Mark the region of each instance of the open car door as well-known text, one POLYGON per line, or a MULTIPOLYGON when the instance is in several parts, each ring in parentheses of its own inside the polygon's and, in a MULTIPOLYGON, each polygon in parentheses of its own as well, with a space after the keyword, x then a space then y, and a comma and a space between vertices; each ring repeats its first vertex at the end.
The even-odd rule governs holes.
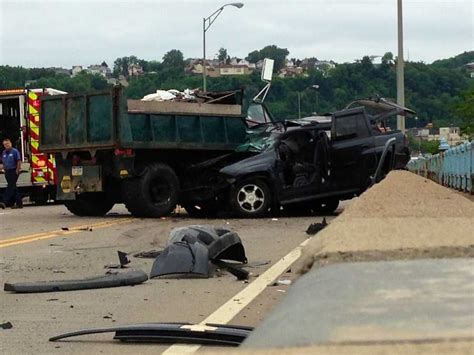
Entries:
POLYGON ((361 107, 340 111, 333 114, 331 138, 330 161, 330 170, 331 168, 330 183, 339 189, 360 189, 365 187, 369 181, 370 173, 375 167, 377 162, 375 153, 374 138, 371 134, 368 124, 365 109, 361 107))

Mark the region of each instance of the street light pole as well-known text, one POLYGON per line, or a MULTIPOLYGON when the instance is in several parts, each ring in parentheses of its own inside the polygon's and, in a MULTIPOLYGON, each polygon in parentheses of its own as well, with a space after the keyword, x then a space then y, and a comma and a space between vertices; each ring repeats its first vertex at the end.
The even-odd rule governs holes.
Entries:
MULTIPOLYGON (((398 46, 397 69, 397 104, 401 106, 405 106, 404 87, 404 69, 403 46, 403 21, 402 4, 402 0, 397 0, 398 32, 398 46)), ((404 116, 399 115, 397 118, 397 129, 403 132, 405 131, 405 120, 404 116)))
POLYGON ((298 93, 298 119, 301 119, 301 93, 300 91, 296 92, 298 93))
POLYGON ((245 5, 242 3, 229 3, 224 5, 214 12, 209 16, 207 18, 203 18, 203 58, 202 62, 203 68, 202 70, 203 74, 203 91, 207 93, 207 80, 206 82, 207 77, 206 54, 206 33, 209 28, 226 6, 233 6, 237 8, 241 8, 245 5))
POLYGON ((317 105, 319 102, 319 97, 318 99, 319 91, 319 85, 313 85, 310 87, 308 87, 301 91, 297 91, 298 103, 298 118, 301 119, 301 94, 307 89, 314 89, 316 92, 316 99, 317 105))

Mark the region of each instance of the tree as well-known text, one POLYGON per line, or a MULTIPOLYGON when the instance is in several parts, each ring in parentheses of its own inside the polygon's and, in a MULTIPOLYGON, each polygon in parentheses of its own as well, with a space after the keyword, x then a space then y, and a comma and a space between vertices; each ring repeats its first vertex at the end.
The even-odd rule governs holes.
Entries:
POLYGON ((169 69, 175 69, 180 71, 184 71, 185 64, 183 54, 180 50, 179 50, 174 49, 169 51, 163 56, 163 60, 162 62, 163 66, 169 69))
POLYGON ((132 64, 138 64, 139 59, 135 56, 130 56, 126 57, 118 58, 114 61, 114 66, 113 73, 115 77, 119 77, 117 76, 122 75, 128 77, 128 67, 132 64))
POLYGON ((162 68, 162 64, 158 61, 153 61, 155 60, 147 62, 147 71, 150 72, 159 72, 162 68))
POLYGON ((257 63, 260 59, 261 61, 260 52, 261 51, 255 50, 251 52, 250 52, 246 58, 246 60, 250 62, 251 63, 257 63))
POLYGON ((392 52, 386 52, 382 57, 381 61, 385 64, 393 64, 394 62, 394 57, 392 52))
POLYGON ((249 53, 246 59, 251 63, 255 63, 265 58, 269 58, 274 60, 274 72, 278 72, 282 68, 285 66, 286 57, 290 52, 285 48, 280 48, 275 45, 269 45, 258 51, 254 51, 249 53))
POLYGON ((227 50, 224 48, 220 48, 217 54, 217 57, 220 63, 225 63, 227 59, 228 55, 227 50))
POLYGON ((461 132, 468 135, 471 140, 474 136, 474 88, 471 89, 463 93, 461 97, 461 101, 455 106, 455 114, 460 118, 461 124, 460 123, 461 132))

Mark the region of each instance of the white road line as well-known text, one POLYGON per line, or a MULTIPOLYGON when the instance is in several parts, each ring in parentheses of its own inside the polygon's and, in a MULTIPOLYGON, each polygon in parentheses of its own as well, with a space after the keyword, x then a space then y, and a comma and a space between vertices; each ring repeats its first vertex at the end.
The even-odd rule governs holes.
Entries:
MULTIPOLYGON (((261 293, 283 273, 300 257, 302 248, 307 244, 310 239, 307 239, 286 255, 262 274, 245 288, 230 299, 205 319, 199 324, 203 325, 207 323, 226 324, 229 322, 261 293)), ((172 345, 161 354, 166 355, 175 354, 194 353, 199 349, 201 345, 172 345)))

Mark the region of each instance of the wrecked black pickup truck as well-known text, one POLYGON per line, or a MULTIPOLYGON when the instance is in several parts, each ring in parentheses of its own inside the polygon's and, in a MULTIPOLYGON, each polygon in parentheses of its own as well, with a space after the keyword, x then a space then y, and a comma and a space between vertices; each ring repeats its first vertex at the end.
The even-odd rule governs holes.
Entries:
POLYGON ((238 217, 260 217, 271 211, 285 210, 298 212, 315 211, 322 213, 331 213, 337 209, 339 202, 359 195, 370 186, 383 178, 390 170, 404 168, 409 159, 408 143, 402 131, 391 131, 386 122, 396 115, 408 115, 416 112, 386 100, 379 98, 354 101, 344 109, 324 116, 312 117, 292 121, 276 122, 262 126, 260 131, 254 130, 247 142, 234 153, 221 156, 193 166, 185 175, 192 178, 183 182, 183 195, 187 197, 183 203, 190 214, 197 216, 210 215, 225 208, 238 217))

